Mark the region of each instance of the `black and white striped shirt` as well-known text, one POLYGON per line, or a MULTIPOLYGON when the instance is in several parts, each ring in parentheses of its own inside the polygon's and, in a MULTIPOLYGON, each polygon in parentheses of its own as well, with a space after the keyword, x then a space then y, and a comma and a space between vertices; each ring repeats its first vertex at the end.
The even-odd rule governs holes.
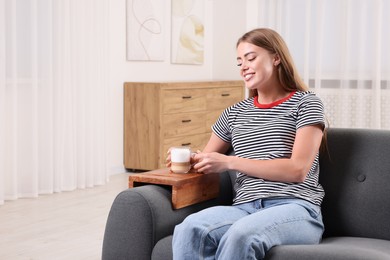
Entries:
MULTIPOLYGON (((226 109, 212 127, 214 133, 226 142, 232 143, 236 156, 244 158, 260 160, 269 160, 279 158, 290 158, 291 156, 296 132, 300 127, 319 124, 324 126, 324 109, 321 100, 313 93, 309 91, 298 91, 292 93, 286 98, 266 106, 259 104, 256 97, 244 100, 226 109)), ((234 199, 234 204, 239 204, 252 201, 257 199, 275 197, 294 197, 303 199, 313 203, 313 204, 320 205, 324 196, 324 190, 318 181, 319 177, 319 160, 318 153, 307 176, 303 183, 290 183, 270 181, 263 179, 248 176, 244 173, 238 172, 235 187, 236 191, 236 195, 234 199)))

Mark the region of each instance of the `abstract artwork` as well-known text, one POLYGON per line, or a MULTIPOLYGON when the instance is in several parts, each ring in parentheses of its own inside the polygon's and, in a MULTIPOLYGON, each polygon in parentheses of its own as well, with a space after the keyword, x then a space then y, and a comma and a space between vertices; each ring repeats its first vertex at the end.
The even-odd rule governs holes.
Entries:
POLYGON ((186 64, 203 64, 204 58, 204 0, 172 0, 171 10, 172 14, 171 57, 171 63, 186 64))
POLYGON ((165 0, 127 0, 127 60, 138 61, 164 61, 164 26, 163 22, 164 16, 164 4, 165 0))

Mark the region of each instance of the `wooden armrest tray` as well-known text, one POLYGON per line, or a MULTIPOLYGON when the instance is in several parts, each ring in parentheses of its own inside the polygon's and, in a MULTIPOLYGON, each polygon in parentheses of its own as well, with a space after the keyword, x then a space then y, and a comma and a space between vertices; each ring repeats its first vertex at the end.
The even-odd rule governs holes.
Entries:
POLYGON ((172 187, 172 205, 174 209, 177 209, 218 197, 219 191, 219 173, 203 174, 195 172, 192 172, 184 174, 176 174, 171 172, 169 168, 150 171, 145 173, 131 174, 129 177, 129 188, 140 186, 147 184, 152 184, 170 186, 172 187))

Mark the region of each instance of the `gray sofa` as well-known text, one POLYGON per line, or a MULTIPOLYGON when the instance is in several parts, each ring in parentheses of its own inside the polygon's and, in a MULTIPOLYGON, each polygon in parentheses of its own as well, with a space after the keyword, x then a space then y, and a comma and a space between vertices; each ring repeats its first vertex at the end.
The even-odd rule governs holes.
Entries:
MULTIPOLYGON (((286 245, 273 247, 267 254, 266 259, 317 259, 335 259, 339 260, 354 259, 390 259, 390 131, 361 129, 329 129, 328 134, 328 150, 320 154, 320 181, 325 190, 326 194, 322 207, 323 216, 326 229, 322 241, 319 245, 286 245)), ((235 176, 234 172, 223 172, 220 178, 220 196, 216 199, 177 210, 172 209, 170 201, 171 195, 168 187, 152 185, 148 185, 126 190, 120 193, 114 201, 108 217, 104 237, 102 255, 102 260, 110 260, 133 259, 137 260, 162 259, 172 259, 171 243, 173 230, 176 224, 180 223, 187 215, 213 205, 230 204, 234 193, 232 185, 235 176)))

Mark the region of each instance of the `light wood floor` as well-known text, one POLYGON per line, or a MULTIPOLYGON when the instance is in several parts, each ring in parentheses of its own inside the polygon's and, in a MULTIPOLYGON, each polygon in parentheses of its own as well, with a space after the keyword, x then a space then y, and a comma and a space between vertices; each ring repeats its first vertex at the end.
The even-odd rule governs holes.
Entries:
POLYGON ((127 188, 128 173, 111 176, 110 181, 107 185, 77 191, 57 193, 52 195, 43 195, 33 199, 21 199, 14 201, 8 201, 0 207, 0 260, 6 260, 55 260, 59 259, 74 260, 94 260, 101 259, 101 251, 105 225, 111 205, 116 195, 121 191, 127 188))

